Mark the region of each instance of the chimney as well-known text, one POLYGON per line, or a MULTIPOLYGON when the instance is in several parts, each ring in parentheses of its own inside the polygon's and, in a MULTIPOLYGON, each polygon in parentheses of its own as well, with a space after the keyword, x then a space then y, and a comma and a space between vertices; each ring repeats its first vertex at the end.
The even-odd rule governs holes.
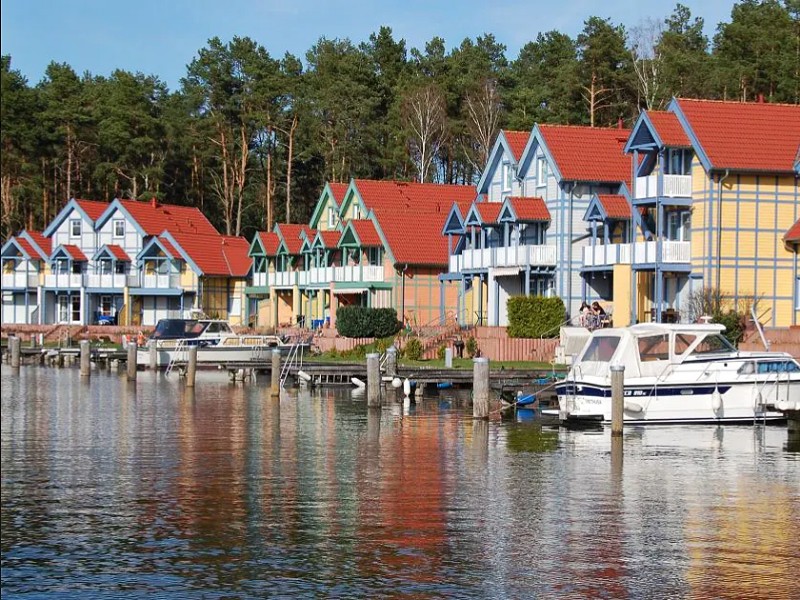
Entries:
POLYGON ((154 209, 158 207, 158 202, 156 197, 154 195, 151 200, 151 205, 154 209))
POLYGON ((757 103, 761 104, 765 103, 765 101, 763 93, 759 93, 757 97, 757 103))
POLYGON ((618 129, 622 129, 624 128, 624 124, 623 119, 624 118, 620 117, 618 119, 618 129))

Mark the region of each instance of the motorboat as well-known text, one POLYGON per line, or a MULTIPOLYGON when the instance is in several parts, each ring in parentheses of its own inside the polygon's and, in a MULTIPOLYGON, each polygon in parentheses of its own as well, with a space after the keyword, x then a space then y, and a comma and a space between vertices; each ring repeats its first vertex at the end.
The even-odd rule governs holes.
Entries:
POLYGON ((626 328, 597 329, 592 333, 564 379, 557 383, 558 415, 562 425, 611 423, 612 407, 611 371, 614 366, 623 368, 623 423, 630 424, 701 423, 742 423, 786 421, 785 411, 800 408, 800 364, 788 352, 740 352, 723 336, 724 326, 719 324, 652 324, 636 324, 626 328))
POLYGON ((216 365, 231 364, 263 363, 269 361, 273 350, 278 349, 284 356, 293 351, 307 351, 311 345, 307 342, 298 342, 278 335, 246 334, 236 334, 226 320, 203 318, 170 318, 159 320, 152 334, 138 351, 138 363, 149 364, 151 348, 156 348, 156 367, 165 367, 174 362, 188 362, 188 350, 194 346, 198 347, 197 362, 216 365))

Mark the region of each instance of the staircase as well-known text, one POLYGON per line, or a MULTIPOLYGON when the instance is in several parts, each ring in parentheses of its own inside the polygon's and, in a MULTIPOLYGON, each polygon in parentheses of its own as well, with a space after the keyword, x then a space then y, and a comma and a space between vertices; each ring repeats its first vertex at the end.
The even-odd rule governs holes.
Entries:
POLYGON ((460 336, 464 339, 475 335, 475 326, 469 326, 462 328, 458 323, 454 323, 447 326, 445 330, 441 332, 425 338, 421 338, 423 350, 423 358, 427 360, 438 358, 439 347, 443 344, 450 345, 449 343, 455 340, 456 336, 460 336))

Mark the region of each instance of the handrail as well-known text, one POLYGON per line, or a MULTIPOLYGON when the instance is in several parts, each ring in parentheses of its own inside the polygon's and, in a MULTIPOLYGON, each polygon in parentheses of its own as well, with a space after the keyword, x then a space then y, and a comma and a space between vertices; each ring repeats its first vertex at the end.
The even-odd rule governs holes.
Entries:
POLYGON ((575 319, 579 319, 581 315, 575 315, 577 316, 570 317, 556 326, 544 332, 540 335, 540 339, 544 339, 548 334, 552 333, 557 330, 566 325, 571 323, 574 324, 575 319))
POLYGON ((751 315, 755 326, 758 332, 766 351, 770 351, 770 342, 766 339, 763 328, 756 314, 755 309, 754 303, 751 307, 751 315))

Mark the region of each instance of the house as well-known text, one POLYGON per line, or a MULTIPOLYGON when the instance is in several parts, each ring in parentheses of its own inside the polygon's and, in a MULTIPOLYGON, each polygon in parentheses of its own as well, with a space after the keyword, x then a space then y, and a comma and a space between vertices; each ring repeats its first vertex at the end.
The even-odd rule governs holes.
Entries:
POLYGON ((42 234, 23 232, 3 245, 4 270, 26 273, 28 288, 24 292, 20 287, 22 276, 3 278, 4 322, 91 324, 102 318, 112 318, 121 324, 154 325, 160 317, 180 315, 190 309, 212 310, 215 315, 238 321, 243 314, 244 285, 250 269, 246 240, 220 235, 200 210, 192 207, 117 199, 110 203, 72 199, 56 216, 42 234))
POLYGON ((644 111, 637 120, 625 148, 637 166, 631 198, 633 238, 604 253, 601 262, 615 270, 631 269, 631 276, 614 287, 614 306, 628 306, 629 321, 691 320, 699 317, 693 298, 705 288, 730 295, 740 308, 756 300, 760 317, 767 326, 782 327, 797 323, 797 283, 796 250, 792 250, 792 226, 800 216, 797 157, 800 134, 800 106, 790 105, 712 101, 675 98, 665 111, 644 111))
POLYGON ((446 267, 448 258, 447 241, 440 233, 448 207, 456 200, 466 207, 475 197, 475 187, 444 185, 355 179, 346 186, 331 183, 325 186, 308 225, 277 224, 272 232, 260 232, 249 247, 256 279, 248 290, 249 297, 261 296, 250 308, 256 314, 258 326, 293 325, 317 326, 327 323, 335 325, 336 310, 344 304, 374 307, 393 307, 411 323, 439 322, 446 317, 446 306, 455 304, 455 292, 451 300, 437 278, 446 267))
POLYGON ((501 134, 494 148, 499 157, 493 155, 478 186, 479 197, 466 212, 453 206, 441 232, 450 238, 451 255, 448 274, 441 278, 460 282, 459 309, 462 318, 480 325, 507 326, 507 299, 515 295, 532 294, 562 297, 569 315, 576 315, 580 301, 609 297, 609 288, 582 274, 582 249, 589 244, 590 235, 583 217, 594 195, 624 195, 631 173, 630 160, 622 151, 630 131, 622 128, 599 128, 536 124, 516 161, 507 134, 501 134), (512 167, 517 181, 508 184, 504 176, 506 162, 512 167))

